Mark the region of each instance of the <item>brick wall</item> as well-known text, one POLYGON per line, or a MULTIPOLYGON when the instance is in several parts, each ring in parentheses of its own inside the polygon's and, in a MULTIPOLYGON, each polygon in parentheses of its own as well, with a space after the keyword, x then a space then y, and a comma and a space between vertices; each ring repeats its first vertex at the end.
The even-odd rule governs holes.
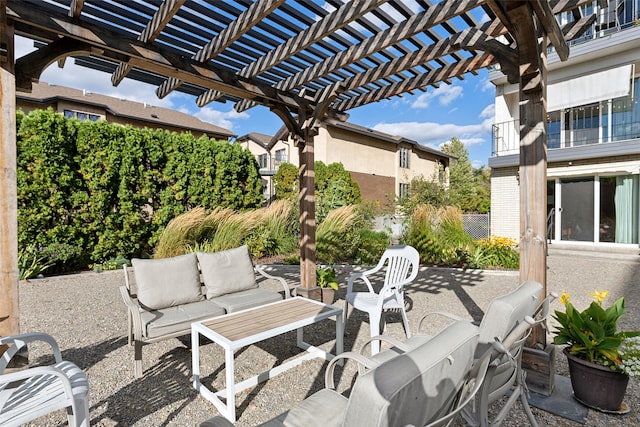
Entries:
POLYGON ((519 185, 517 179, 518 166, 508 168, 492 168, 491 179, 491 234, 494 235, 512 238, 518 241, 520 236, 519 223, 519 185))

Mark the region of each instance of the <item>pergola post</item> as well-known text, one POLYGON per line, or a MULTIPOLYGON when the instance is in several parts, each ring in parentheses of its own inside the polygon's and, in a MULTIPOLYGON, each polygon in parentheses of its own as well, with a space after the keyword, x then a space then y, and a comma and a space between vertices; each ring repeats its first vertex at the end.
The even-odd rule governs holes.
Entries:
POLYGON ((299 156, 300 161, 299 170, 299 175, 300 191, 299 196, 300 218, 300 274, 301 284, 297 291, 298 295, 319 299, 320 290, 316 286, 316 270, 315 272, 316 258, 315 252, 316 244, 315 199, 315 175, 314 134, 313 130, 306 127, 303 129, 304 141, 298 144, 299 156), (310 295, 315 291, 319 295, 310 295))
MULTIPOLYGON (((535 281, 543 285, 543 297, 547 294, 546 207, 547 184, 546 177, 547 161, 546 138, 546 77, 548 36, 538 16, 531 13, 514 14, 514 27, 519 50, 520 99, 519 103, 520 123, 520 163, 519 172, 520 196, 520 282, 535 281)), ((522 364, 527 371, 527 383, 534 391, 549 395, 553 392, 555 371, 555 346, 546 344, 546 330, 541 327, 534 328, 525 348, 522 364)))
MULTIPOLYGON (((0 0, 0 103, 1 107, 0 130, 1 139, 0 146, 0 296, 0 336, 16 335, 19 331, 18 283, 17 242, 18 238, 17 227, 17 189, 16 172, 17 168, 16 145, 16 100, 14 67, 13 24, 7 21, 6 8, 6 0, 0 0)), ((0 354, 5 350, 0 347, 0 354)))

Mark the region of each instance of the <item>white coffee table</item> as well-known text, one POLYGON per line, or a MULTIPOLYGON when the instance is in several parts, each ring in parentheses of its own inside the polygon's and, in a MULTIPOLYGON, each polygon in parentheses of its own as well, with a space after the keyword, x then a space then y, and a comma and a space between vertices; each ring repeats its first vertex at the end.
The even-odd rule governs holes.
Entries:
POLYGON ((273 303, 197 322, 192 323, 192 353, 193 385, 198 392, 216 406, 220 413, 232 422, 236 422, 235 405, 235 393, 256 385, 311 358, 322 358, 329 360, 336 356, 328 352, 307 343, 303 340, 303 327, 331 317, 335 317, 336 331, 336 354, 343 353, 343 330, 342 309, 301 297, 295 297, 273 303), (303 349, 306 353, 260 374, 236 384, 234 373, 234 351, 245 346, 288 332, 297 329, 297 346, 303 349), (208 338, 215 343, 223 347, 225 351, 226 389, 213 392, 200 382, 200 335, 208 338))

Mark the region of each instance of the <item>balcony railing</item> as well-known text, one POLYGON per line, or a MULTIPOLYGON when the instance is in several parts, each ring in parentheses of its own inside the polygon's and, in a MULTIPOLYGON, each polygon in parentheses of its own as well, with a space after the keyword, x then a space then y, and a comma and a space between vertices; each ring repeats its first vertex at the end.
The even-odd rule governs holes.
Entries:
MULTIPOLYGON (((547 148, 552 149, 565 148, 604 143, 640 139, 640 122, 628 122, 611 126, 610 130, 608 126, 597 128, 578 129, 562 131, 561 133, 547 133, 547 148)), ((492 135, 492 157, 502 156, 519 153, 520 136, 519 133, 519 120, 493 124, 492 135)))
MULTIPOLYGON (((613 33, 618 32, 638 24, 640 17, 640 2, 637 0, 609 0, 607 7, 601 9, 598 5, 599 1, 595 0, 590 4, 583 6, 586 14, 590 14, 595 8, 597 18, 590 28, 579 38, 572 41, 568 44, 572 45, 607 36, 613 33)), ((571 15, 567 13, 566 17, 571 19, 571 15)))

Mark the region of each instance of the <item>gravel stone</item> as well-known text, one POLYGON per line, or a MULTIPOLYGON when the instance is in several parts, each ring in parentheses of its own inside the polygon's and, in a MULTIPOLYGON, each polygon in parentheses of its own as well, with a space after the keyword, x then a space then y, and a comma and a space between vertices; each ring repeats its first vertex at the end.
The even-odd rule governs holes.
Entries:
MULTIPOLYGON (((133 373, 133 348, 127 344, 126 329, 127 316, 117 288, 123 283, 122 271, 108 271, 100 273, 85 273, 24 281, 20 283, 20 316, 21 332, 40 331, 51 334, 59 343, 64 358, 75 363, 87 372, 90 383, 90 403, 91 425, 98 426, 195 426, 218 413, 214 405, 198 395, 191 384, 191 356, 189 336, 143 346, 144 377, 136 380, 133 373)), ((609 304, 622 295, 626 298, 627 315, 619 322, 622 329, 640 329, 640 292, 637 281, 640 271, 640 256, 625 254, 610 254, 556 250, 552 248, 548 261, 548 291, 569 292, 576 307, 586 307, 590 301, 589 293, 596 289, 610 291, 609 304)), ((519 284, 518 272, 468 270, 422 267, 417 279, 405 290, 410 306, 408 314, 413 331, 423 313, 442 310, 479 321, 491 299, 508 292, 519 284)), ((323 387, 326 362, 311 360, 236 396, 237 426, 253 426, 274 417, 323 387)), ((299 354, 295 342, 295 333, 289 333, 236 351, 236 381, 249 377, 299 354)), ((585 426, 619 426, 640 425, 639 405, 640 387, 638 380, 630 379, 625 401, 631 409, 627 415, 612 415, 589 410, 585 426)), ((218 389, 223 387, 225 373, 223 352, 217 345, 211 343, 201 346, 203 382, 218 389)), ((345 350, 358 349, 369 335, 368 319, 365 313, 354 311, 350 308, 344 338, 345 350)), ((332 350, 335 343, 333 320, 327 320, 305 328, 305 339, 322 348, 332 350)), ((337 368, 335 377, 340 391, 350 389, 356 369, 354 364, 347 362, 343 368, 337 368)), ((579 424, 533 407, 539 425, 572 426, 579 424)), ((272 264, 266 271, 285 277, 293 288, 299 280, 299 267, 272 264)), ((363 267, 336 266, 340 287, 335 305, 343 307, 348 274, 363 267)), ((31 365, 52 361, 45 345, 35 344, 28 348, 31 365)), ((502 425, 509 426, 527 425, 529 421, 518 402, 502 425)), ((66 425, 65 412, 59 411, 29 424, 35 426, 51 426, 66 425)), ((385 333, 400 339, 404 338, 400 316, 390 315, 385 333)), ((567 364, 560 348, 556 353, 556 372, 568 377, 567 364)), ((443 318, 427 325, 426 332, 435 332, 446 324, 443 318)), ((556 300, 552 309, 561 309, 561 304, 556 300)))

